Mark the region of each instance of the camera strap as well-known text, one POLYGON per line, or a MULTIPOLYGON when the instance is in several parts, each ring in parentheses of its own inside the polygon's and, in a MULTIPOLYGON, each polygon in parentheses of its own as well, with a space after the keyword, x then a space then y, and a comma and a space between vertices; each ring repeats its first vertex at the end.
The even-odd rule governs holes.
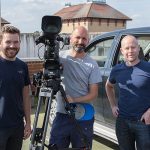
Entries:
POLYGON ((70 105, 71 104, 67 102, 66 105, 65 110, 66 108, 66 112, 70 117, 70 118, 75 125, 78 131, 81 138, 81 140, 84 146, 83 149, 86 150, 90 150, 90 147, 89 142, 83 131, 82 127, 80 126, 75 117, 75 110, 74 106, 70 105))
POLYGON ((64 100, 66 105, 65 106, 66 112, 70 117, 70 118, 75 125, 78 131, 80 136, 81 136, 81 140, 83 144, 84 145, 83 150, 90 150, 90 147, 89 142, 83 131, 82 127, 80 126, 75 117, 75 105, 70 105, 70 104, 67 99, 65 92, 62 85, 60 85, 60 91, 64 100))
POLYGON ((94 116, 95 112, 94 107, 93 108, 92 104, 88 103, 68 103, 72 106, 70 107, 73 107, 75 116, 75 119, 79 121, 91 120, 94 116))

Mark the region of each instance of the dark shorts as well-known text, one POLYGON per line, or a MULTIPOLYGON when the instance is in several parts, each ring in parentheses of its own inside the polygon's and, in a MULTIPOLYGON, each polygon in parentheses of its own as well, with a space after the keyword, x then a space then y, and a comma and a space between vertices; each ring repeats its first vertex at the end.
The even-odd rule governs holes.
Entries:
POLYGON ((0 129, 0 150, 21 150, 23 140, 24 132, 24 126, 22 126, 24 125, 20 126, 16 128, 10 128, 4 129, 0 129))
POLYGON ((78 127, 77 127, 75 122, 67 115, 65 114, 57 113, 52 126, 51 133, 50 144, 56 144, 58 148, 68 148, 71 142, 72 148, 81 148, 87 146, 91 148, 92 148, 93 132, 93 128, 94 118, 90 120, 86 121, 77 121, 77 124, 81 127, 78 127), (83 134, 85 138, 86 136, 86 141, 83 141, 83 134), (80 133, 80 128, 81 128, 82 133, 80 133))

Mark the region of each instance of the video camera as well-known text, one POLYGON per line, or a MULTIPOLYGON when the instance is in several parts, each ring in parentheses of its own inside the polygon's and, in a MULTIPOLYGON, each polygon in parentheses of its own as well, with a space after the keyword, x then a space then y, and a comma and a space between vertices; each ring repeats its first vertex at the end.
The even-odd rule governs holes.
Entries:
POLYGON ((44 57, 44 62, 43 71, 37 73, 33 75, 33 85, 37 86, 38 87, 36 95, 38 96, 38 103, 33 125, 33 129, 31 137, 30 150, 44 150, 44 147, 46 147, 50 150, 59 150, 56 144, 48 144, 48 146, 45 142, 48 125, 51 107, 51 105, 58 91, 60 91, 61 94, 66 104, 66 109, 67 113, 74 122, 76 126, 77 126, 80 133, 85 146, 82 148, 67 148, 66 150, 72 149, 73 150, 89 150, 87 146, 85 145, 89 145, 86 139, 82 133, 81 129, 74 118, 74 109, 69 103, 64 89, 61 83, 61 77, 62 67, 59 60, 59 51, 60 47, 59 42, 62 41, 66 46, 66 41, 69 41, 69 38, 65 39, 59 36, 58 34, 60 33, 62 25, 61 18, 57 16, 44 16, 42 19, 42 26, 43 34, 36 39, 36 44, 37 44, 41 43, 45 45, 44 57), (37 126, 40 110, 42 105, 43 104, 41 103, 46 100, 46 107, 43 122, 42 128, 37 128, 37 126))
MULTIPOLYGON (((44 58, 43 70, 42 73, 44 74, 38 73, 33 75, 33 84, 35 85, 40 83, 39 81, 43 76, 43 80, 46 80, 56 78, 60 78, 61 70, 60 62, 59 61, 59 49, 60 45, 59 43, 60 41, 64 43, 65 45, 69 44, 69 40, 66 36, 65 40, 63 37, 59 36, 62 26, 62 22, 60 17, 58 16, 45 16, 42 18, 42 22, 41 27, 43 32, 42 35, 37 38, 35 42, 37 46, 39 43, 43 43, 45 45, 44 58)), ((47 85, 45 86, 49 87, 51 83, 46 82, 47 85)))

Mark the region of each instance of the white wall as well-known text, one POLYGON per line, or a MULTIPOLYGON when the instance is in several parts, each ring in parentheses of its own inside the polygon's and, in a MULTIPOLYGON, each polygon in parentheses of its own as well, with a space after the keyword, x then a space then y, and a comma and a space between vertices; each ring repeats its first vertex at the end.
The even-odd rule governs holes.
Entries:
POLYGON ((38 50, 40 46, 40 44, 38 45, 35 44, 35 41, 36 37, 31 33, 22 33, 21 36, 21 45, 20 50, 18 54, 18 57, 21 58, 38 58, 38 50))
MULTIPOLYGON (((25 59, 39 59, 38 55, 39 53, 40 58, 43 58, 45 48, 44 44, 41 44, 41 43, 37 45, 36 46, 35 40, 37 39, 37 35, 35 38, 35 35, 32 33, 21 33, 21 45, 19 53, 18 52, 18 57, 22 59, 22 58, 25 59)), ((98 35, 96 34, 90 34, 89 38, 90 36, 90 40, 91 39, 96 36, 98 35)), ((69 49, 69 46, 67 45, 66 44, 63 48, 63 50, 69 49)), ((60 48, 61 48, 63 44, 62 42, 58 42, 60 43, 60 48)), ((66 35, 62 35, 64 34, 60 35, 62 37, 66 37, 66 35)), ((67 36, 69 36, 68 34, 67 36)))

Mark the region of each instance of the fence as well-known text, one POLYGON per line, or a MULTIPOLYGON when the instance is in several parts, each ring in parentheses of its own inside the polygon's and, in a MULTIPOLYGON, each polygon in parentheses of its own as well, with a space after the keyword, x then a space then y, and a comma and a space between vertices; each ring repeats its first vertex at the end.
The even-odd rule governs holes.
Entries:
MULTIPOLYGON (((38 53, 41 58, 42 58, 44 54, 44 46, 45 45, 41 44, 36 45, 35 41, 37 38, 37 36, 32 33, 22 33, 21 36, 21 46, 19 54, 18 52, 18 57, 24 60, 35 60, 39 59, 38 55, 38 53)), ((90 39, 91 39, 97 35, 99 34, 90 34, 89 37, 90 35, 90 39)), ((69 49, 69 45, 68 47, 67 45, 62 48, 64 49, 69 49)), ((60 47, 64 46, 63 45, 62 41, 61 43, 60 41, 60 47)), ((64 37, 64 35, 61 36, 64 37)), ((67 36, 69 36, 68 34, 67 36)))

